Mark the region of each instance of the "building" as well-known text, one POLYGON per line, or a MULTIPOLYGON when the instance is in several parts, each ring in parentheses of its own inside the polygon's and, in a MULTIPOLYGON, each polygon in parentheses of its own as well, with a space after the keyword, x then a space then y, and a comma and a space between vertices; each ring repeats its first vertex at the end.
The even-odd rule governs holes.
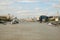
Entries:
POLYGON ((39 21, 42 22, 48 22, 48 16, 42 15, 39 17, 39 21))

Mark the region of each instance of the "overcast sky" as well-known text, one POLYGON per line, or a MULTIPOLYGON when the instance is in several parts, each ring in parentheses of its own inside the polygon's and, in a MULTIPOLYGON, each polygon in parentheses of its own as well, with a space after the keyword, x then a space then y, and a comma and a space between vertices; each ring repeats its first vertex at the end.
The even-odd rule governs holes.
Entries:
POLYGON ((56 12, 57 10, 60 11, 60 0, 0 0, 0 14, 4 14, 4 15, 9 13, 14 15, 18 17, 22 17, 25 16, 23 17, 34 16, 38 16, 43 14, 46 15, 56 15, 56 12))

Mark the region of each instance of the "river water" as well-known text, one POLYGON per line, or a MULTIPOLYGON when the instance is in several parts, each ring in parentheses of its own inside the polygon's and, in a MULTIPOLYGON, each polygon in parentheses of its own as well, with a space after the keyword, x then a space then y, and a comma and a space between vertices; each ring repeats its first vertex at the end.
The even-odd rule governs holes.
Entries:
POLYGON ((30 23, 26 23, 14 24, 8 24, 6 25, 0 24, 0 40, 60 40, 60 26, 58 27, 57 25, 57 27, 50 25, 49 25, 45 23, 33 22, 28 22, 30 23))

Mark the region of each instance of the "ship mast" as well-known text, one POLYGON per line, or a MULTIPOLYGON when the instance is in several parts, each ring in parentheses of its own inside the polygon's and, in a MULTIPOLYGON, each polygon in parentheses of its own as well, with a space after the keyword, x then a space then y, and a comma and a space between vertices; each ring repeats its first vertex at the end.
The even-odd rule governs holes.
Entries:
POLYGON ((55 16, 59 16, 59 11, 57 9, 57 15, 55 16))

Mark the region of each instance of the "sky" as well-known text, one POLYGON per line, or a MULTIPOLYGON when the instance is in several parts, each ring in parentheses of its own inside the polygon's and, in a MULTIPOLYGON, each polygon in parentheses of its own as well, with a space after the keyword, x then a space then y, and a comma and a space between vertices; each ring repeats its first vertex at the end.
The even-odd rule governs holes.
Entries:
POLYGON ((0 15, 4 15, 9 14, 19 17, 22 17, 20 18, 25 17, 30 17, 44 15, 50 15, 48 16, 52 15, 56 15, 57 11, 60 13, 60 0, 0 0, 0 15))

